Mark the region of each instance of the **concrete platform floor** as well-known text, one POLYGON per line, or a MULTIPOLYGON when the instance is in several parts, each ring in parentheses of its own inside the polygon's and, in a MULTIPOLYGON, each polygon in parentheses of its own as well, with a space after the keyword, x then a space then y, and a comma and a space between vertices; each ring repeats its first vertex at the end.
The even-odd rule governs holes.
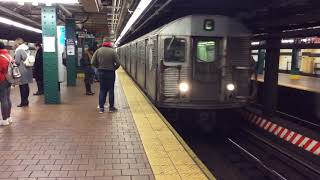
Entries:
POLYGON ((62 180, 88 179, 103 180, 153 180, 154 176, 145 153, 143 146, 129 108, 121 88, 120 87, 118 80, 116 84, 116 105, 119 109, 119 112, 111 114, 107 113, 102 114, 98 114, 97 103, 98 105, 98 84, 93 85, 96 94, 93 96, 84 96, 84 87, 82 81, 78 81, 78 87, 67 87, 63 83, 61 89, 61 94, 62 104, 58 105, 44 105, 43 96, 35 96, 31 95, 36 91, 35 83, 31 84, 30 99, 30 103, 29 107, 21 108, 15 107, 20 101, 18 86, 12 90, 12 98, 13 104, 12 113, 12 117, 14 121, 10 126, 0 127, 0 179, 17 179, 40 180, 44 179, 53 180, 57 179, 62 180))

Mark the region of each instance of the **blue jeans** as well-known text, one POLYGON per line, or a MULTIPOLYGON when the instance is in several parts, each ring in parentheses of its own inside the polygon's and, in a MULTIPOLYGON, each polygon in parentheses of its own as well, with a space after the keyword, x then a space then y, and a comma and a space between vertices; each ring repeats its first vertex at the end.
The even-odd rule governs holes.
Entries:
POLYGON ((12 104, 11 105, 10 92, 10 84, 8 82, 2 81, 0 87, 0 94, 1 110, 3 120, 5 120, 10 117, 12 104))
POLYGON ((98 69, 96 68, 94 68, 94 79, 97 81, 99 81, 99 76, 98 69))
POLYGON ((115 75, 115 71, 104 70, 100 70, 98 71, 100 83, 99 101, 99 105, 100 109, 104 109, 104 107, 106 100, 107 93, 109 93, 109 103, 110 107, 114 107, 114 91, 115 75))

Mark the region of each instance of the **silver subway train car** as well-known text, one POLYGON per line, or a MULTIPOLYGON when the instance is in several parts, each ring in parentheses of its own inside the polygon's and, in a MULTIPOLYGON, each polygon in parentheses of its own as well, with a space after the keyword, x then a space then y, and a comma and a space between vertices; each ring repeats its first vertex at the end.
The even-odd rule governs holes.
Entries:
POLYGON ((211 110, 243 107, 247 102, 249 95, 249 81, 250 73, 249 69, 250 53, 250 32, 245 26, 228 17, 217 15, 191 15, 176 20, 117 48, 122 67, 126 70, 153 102, 158 107, 181 109, 194 109, 211 110))

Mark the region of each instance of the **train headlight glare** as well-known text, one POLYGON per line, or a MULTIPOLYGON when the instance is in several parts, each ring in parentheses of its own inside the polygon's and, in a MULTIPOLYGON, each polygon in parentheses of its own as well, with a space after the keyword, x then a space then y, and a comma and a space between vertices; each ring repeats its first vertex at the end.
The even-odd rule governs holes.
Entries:
POLYGON ((179 84, 179 88, 180 92, 184 93, 189 91, 189 87, 190 88, 188 83, 184 82, 182 82, 179 84))
POLYGON ((229 85, 228 83, 226 87, 228 91, 234 91, 235 89, 235 85, 231 83, 229 83, 229 85))

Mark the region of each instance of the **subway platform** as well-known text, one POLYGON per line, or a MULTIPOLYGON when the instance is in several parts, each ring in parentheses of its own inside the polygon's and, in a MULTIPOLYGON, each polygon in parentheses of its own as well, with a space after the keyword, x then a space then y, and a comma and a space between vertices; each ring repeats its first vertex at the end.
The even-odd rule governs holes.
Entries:
MULTIPOLYGON (((67 87, 63 84, 61 90, 62 105, 45 105, 42 97, 31 95, 29 107, 21 108, 15 107, 19 102, 19 88, 14 88, 11 95, 13 103, 12 114, 13 122, 10 126, 0 127, 0 179, 49 180, 73 180, 77 179, 100 180, 145 180, 162 179, 166 180, 177 179, 188 179, 192 180, 215 179, 212 175, 168 123, 141 92, 126 73, 121 68, 117 73, 117 79, 115 89, 115 102, 119 111, 115 113, 107 113, 99 114, 97 109, 98 99, 98 84, 94 84, 95 96, 85 96, 83 84, 79 79, 77 87, 67 87)), ((30 95, 35 91, 35 82, 31 87, 30 95)))
MULTIPOLYGON (((318 77, 303 76, 299 76, 298 75, 299 79, 291 79, 290 77, 291 75, 289 74, 279 73, 278 80, 278 85, 283 86, 290 88, 302 90, 316 93, 320 93, 320 78, 318 77)), ((258 81, 260 82, 264 82, 264 75, 258 75, 258 81)))

